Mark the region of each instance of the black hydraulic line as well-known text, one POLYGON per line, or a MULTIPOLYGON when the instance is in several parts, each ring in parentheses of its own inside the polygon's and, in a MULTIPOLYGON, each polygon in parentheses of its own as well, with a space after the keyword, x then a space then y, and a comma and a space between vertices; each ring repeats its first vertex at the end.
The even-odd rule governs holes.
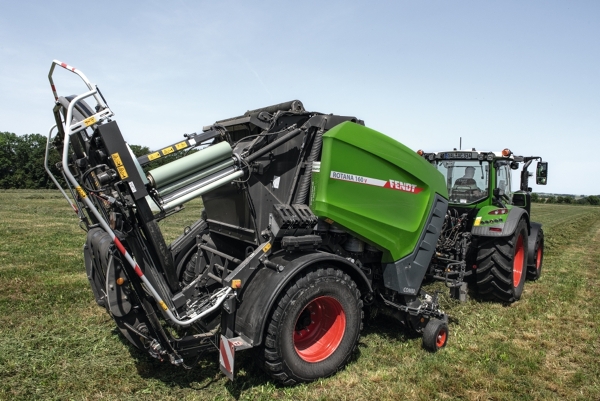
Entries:
POLYGON ((246 162, 250 163, 260 157, 269 152, 273 149, 290 140, 305 130, 301 128, 297 128, 266 146, 255 152, 249 156, 245 158, 246 162))
POLYGON ((261 108, 247 111, 244 115, 229 118, 217 121, 218 124, 228 125, 225 123, 254 115, 257 115, 261 112, 266 112, 270 114, 273 114, 278 111, 285 111, 300 112, 304 111, 303 103, 298 100, 294 100, 286 102, 277 104, 261 108))

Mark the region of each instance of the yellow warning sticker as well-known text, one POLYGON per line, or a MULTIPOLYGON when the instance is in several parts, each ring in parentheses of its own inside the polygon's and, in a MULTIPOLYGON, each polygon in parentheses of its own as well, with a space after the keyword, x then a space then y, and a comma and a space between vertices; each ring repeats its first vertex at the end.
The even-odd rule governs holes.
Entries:
POLYGON ((173 149, 173 147, 168 147, 161 150, 161 151, 163 155, 167 155, 172 153, 176 150, 173 149))
POLYGON ((267 243, 262 249, 264 253, 268 252, 271 248, 271 243, 267 243))
POLYGON ((188 145, 184 140, 183 142, 177 143, 175 146, 176 149, 179 150, 183 149, 189 146, 188 145))
POLYGON ((82 199, 86 198, 87 196, 86 192, 84 190, 81 186, 77 186, 76 189, 77 192, 82 199))
POLYGON ((479 226, 481 222, 482 218, 483 217, 477 217, 475 220, 473 225, 475 226, 479 226))
POLYGON ((119 166, 118 165, 117 170, 121 179, 123 180, 129 177, 126 170, 124 166, 119 166))
POLYGON ((148 157, 149 160, 152 161, 161 157, 161 154, 159 152, 156 152, 149 154, 148 157))
POLYGON ((159 302, 160 306, 164 309, 163 310, 167 311, 168 309, 168 308, 164 301, 160 300, 159 302))
POLYGON ((97 119, 93 116, 88 118, 84 120, 83 119, 83 124, 84 123, 86 127, 90 127, 88 126, 95 124, 97 121, 97 119))
POLYGON ((121 159, 119 154, 117 153, 113 153, 111 156, 112 159, 116 167, 123 166, 123 163, 121 159))

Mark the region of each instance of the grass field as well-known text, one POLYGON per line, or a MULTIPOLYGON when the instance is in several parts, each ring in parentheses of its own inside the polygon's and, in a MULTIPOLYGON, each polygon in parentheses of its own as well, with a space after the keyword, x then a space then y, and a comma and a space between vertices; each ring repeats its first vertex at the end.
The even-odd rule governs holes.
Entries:
MULTIPOLYGON (((278 386, 253 365, 252 351, 237 354, 238 378, 230 383, 219 371, 217 354, 207 354, 192 371, 159 362, 131 348, 119 337, 109 316, 96 305, 85 275, 81 250, 85 233, 78 227, 76 217, 57 191, 1 191, 0 201, 0 400, 65 399, 206 400, 212 399, 375 400, 442 400, 451 399, 474 400, 600 400, 600 307, 597 290, 600 286, 600 208, 556 205, 533 205, 533 218, 544 224, 547 248, 542 279, 526 285, 522 300, 510 306, 473 300, 461 304, 449 299, 444 290, 443 307, 451 317, 451 336, 446 349, 430 355, 421 348, 421 339, 408 336, 395 322, 378 317, 366 325, 357 353, 348 367, 333 377, 290 388, 278 386)), ((173 239, 199 215, 200 202, 192 202, 185 211, 160 224, 169 239, 173 239)))

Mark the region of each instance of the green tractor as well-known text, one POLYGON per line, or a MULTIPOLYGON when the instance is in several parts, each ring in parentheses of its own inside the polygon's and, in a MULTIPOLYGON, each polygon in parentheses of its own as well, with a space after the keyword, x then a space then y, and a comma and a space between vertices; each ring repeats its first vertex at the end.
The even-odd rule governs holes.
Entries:
POLYGON ((449 206, 441 233, 427 275, 430 279, 444 281, 449 288, 452 296, 462 301, 466 300, 468 284, 475 285, 478 293, 482 298, 511 303, 520 299, 526 279, 537 280, 541 275, 544 250, 544 236, 541 224, 531 221, 531 191, 528 178, 534 174, 527 170, 532 162, 537 160, 536 181, 537 185, 547 185, 548 163, 537 156, 516 156, 508 148, 500 152, 464 151, 454 151, 429 153, 418 150, 419 154, 436 167, 444 177, 449 196, 449 206), (520 190, 512 192, 511 170, 520 170, 520 190))

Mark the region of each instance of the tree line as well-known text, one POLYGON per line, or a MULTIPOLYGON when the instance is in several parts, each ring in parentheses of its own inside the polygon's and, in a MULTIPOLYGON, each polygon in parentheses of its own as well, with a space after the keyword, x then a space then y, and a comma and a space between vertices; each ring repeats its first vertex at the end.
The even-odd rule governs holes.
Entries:
MULTIPOLYGON (((45 152, 47 137, 39 134, 30 134, 19 136, 13 133, 5 132, 0 132, 0 189, 48 189, 55 188, 54 184, 46 173, 44 166, 45 152)), ((559 204, 600 205, 600 196, 594 195, 575 198, 574 196, 562 195, 541 196, 532 192, 531 201, 536 203, 559 204)), ((166 156, 152 162, 143 168, 147 171, 175 160, 197 150, 192 148, 189 152, 181 152, 166 156)), ((62 159, 56 150, 51 150, 49 156, 49 167, 54 175, 63 184, 62 176, 56 165, 62 159)), ((152 151, 146 146, 136 145, 129 145, 136 157, 148 154, 152 151)))
POLYGON ((594 205, 595 206, 600 205, 600 196, 598 195, 583 196, 576 198, 575 196, 565 195, 558 195, 540 196, 539 194, 533 193, 531 196, 531 201, 535 203, 560 204, 594 205))
MULTIPOLYGON (((0 189, 50 189, 56 187, 44 169, 44 162, 47 137, 39 134, 28 134, 20 136, 9 132, 0 132, 0 189)), ((52 149, 49 154, 48 166, 54 175, 63 184, 62 176, 56 165, 62 159, 56 150, 52 149)), ((144 169, 151 169, 170 162, 184 156, 190 152, 180 152, 159 159, 147 165, 144 169)), ((129 145, 136 157, 151 153, 147 146, 136 145, 129 145)), ((191 152, 196 151, 192 148, 191 152)))

